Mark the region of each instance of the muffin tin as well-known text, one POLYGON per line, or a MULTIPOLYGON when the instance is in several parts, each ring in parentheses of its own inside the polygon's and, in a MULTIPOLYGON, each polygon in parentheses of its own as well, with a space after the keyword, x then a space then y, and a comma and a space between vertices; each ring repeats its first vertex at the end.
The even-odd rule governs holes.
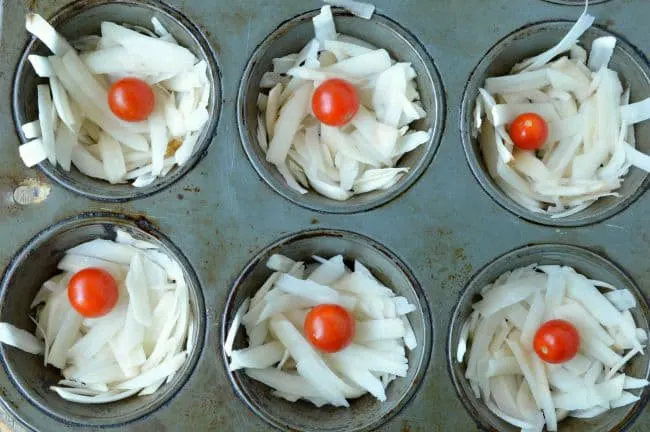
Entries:
MULTIPOLYGON (((184 26, 193 30, 195 42, 205 38, 216 59, 214 77, 222 83, 213 93, 218 123, 214 137, 188 172, 160 190, 137 199, 116 203, 93 201, 54 184, 44 203, 22 206, 13 201, 13 191, 27 180, 50 183, 41 170, 23 168, 16 149, 21 139, 15 129, 10 100, 14 76, 28 39, 23 20, 29 6, 48 18, 70 2, 66 0, 33 1, 4 3, 0 12, 0 94, 5 95, 5 104, 0 105, 0 131, 3 152, 0 161, 0 266, 11 270, 30 239, 40 232, 49 232, 84 213, 122 221, 142 230, 163 234, 196 272, 196 281, 205 303, 206 335, 192 371, 160 401, 128 418, 88 424, 71 416, 65 421, 41 408, 20 389, 6 365, 0 376, 0 391, 6 420, 12 430, 63 430, 116 429, 132 431, 179 430, 259 431, 273 428, 248 408, 232 385, 221 354, 222 319, 232 287, 261 251, 292 234, 311 229, 347 230, 365 236, 407 273, 424 292, 420 299, 430 309, 430 360, 424 362, 413 393, 386 416, 381 415, 361 427, 375 427, 383 431, 476 430, 477 424, 458 396, 448 368, 446 346, 452 314, 473 274, 502 254, 526 245, 556 243, 580 246, 618 263, 646 296, 650 295, 648 249, 650 245, 650 230, 644 216, 650 209, 644 178, 640 178, 637 199, 585 227, 548 226, 527 221, 504 209, 485 192, 469 168, 463 146, 461 109, 464 91, 473 72, 491 48, 511 33, 532 23, 575 20, 581 12, 580 2, 531 0, 375 1, 381 22, 399 29, 407 43, 414 46, 438 92, 432 102, 438 106, 434 121, 439 135, 425 150, 429 156, 409 187, 354 210, 357 214, 336 214, 321 204, 297 205, 275 191, 277 184, 264 181, 266 170, 247 158, 255 148, 240 139, 249 133, 242 122, 242 78, 250 60, 264 59, 264 52, 256 50, 277 28, 321 6, 320 0, 270 2, 257 0, 222 2, 203 0, 172 0, 162 10, 175 14, 179 10, 187 19, 184 26)), ((589 7, 601 29, 621 35, 646 70, 650 41, 643 32, 650 14, 646 0, 608 0, 589 7)), ((616 429, 645 430, 650 422, 650 411, 645 408, 634 424, 620 423, 616 429)), ((110 3, 117 5, 159 5, 156 1, 117 0, 110 3)), ((69 8, 77 12, 102 0, 80 0, 69 8)), ((37 391, 43 398, 46 386, 36 381, 37 391)), ((30 299, 32 287, 25 287, 22 294, 30 299)), ((105 415, 107 410, 97 407, 94 416, 105 415)), ((322 415, 335 416, 335 411, 325 410, 322 415)), ((128 13, 118 19, 130 20, 128 13)))

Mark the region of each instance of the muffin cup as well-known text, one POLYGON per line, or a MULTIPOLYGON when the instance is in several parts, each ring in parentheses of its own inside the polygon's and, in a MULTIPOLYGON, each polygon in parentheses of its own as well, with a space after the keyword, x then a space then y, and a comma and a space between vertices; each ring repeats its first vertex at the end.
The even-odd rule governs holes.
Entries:
POLYGON ((178 248, 166 237, 144 219, 136 220, 124 215, 111 213, 85 213, 59 222, 38 233, 14 257, 7 268, 0 284, 0 322, 7 322, 33 333, 36 327, 29 317, 33 315, 30 304, 43 283, 58 272, 57 265, 67 249, 96 238, 114 240, 116 228, 122 229, 139 239, 154 243, 163 251, 178 261, 183 269, 188 286, 195 333, 191 351, 182 367, 177 371, 172 380, 150 396, 134 396, 120 401, 97 405, 88 405, 65 401, 49 388, 63 378, 59 370, 51 366, 43 367, 43 357, 27 353, 7 345, 0 345, 0 359, 4 372, 0 378, 0 398, 6 408, 10 411, 24 424, 31 428, 38 424, 79 427, 83 429, 124 426, 151 414, 169 402, 183 387, 191 375, 203 350, 206 331, 206 315, 201 285, 193 267, 178 248))
POLYGON ((348 200, 341 202, 330 199, 311 190, 303 196, 289 187, 274 165, 268 162, 257 140, 257 98, 260 91, 260 81, 264 73, 272 70, 272 59, 300 51, 314 36, 312 18, 318 14, 319 10, 310 11, 284 22, 256 48, 246 67, 239 90, 237 102, 237 111, 239 132, 244 149, 255 170, 272 189, 292 202, 306 208, 327 213, 353 213, 366 211, 385 204, 406 191, 424 172, 436 154, 444 127, 445 108, 443 84, 434 63, 420 42, 407 30, 389 18, 377 13, 369 21, 355 16, 340 9, 333 9, 337 32, 360 39, 380 48, 385 48, 394 59, 401 62, 410 62, 417 74, 416 82, 427 117, 412 124, 415 130, 432 130, 432 136, 429 141, 402 157, 397 167, 410 167, 410 171, 397 184, 385 191, 376 191, 354 196, 348 200))
MULTIPOLYGON (((620 289, 625 288, 633 292, 638 306, 631 311, 637 326, 648 332, 650 311, 648 303, 643 294, 631 279, 614 263, 589 250, 574 246, 558 244, 540 244, 525 247, 509 252, 497 258, 475 274, 461 295, 453 314, 447 344, 447 356, 449 371, 458 396, 466 409, 482 430, 514 431, 519 430, 494 415, 485 405, 482 399, 476 398, 465 375, 466 357, 464 363, 457 363, 456 352, 462 326, 471 313, 473 303, 481 299, 480 292, 484 287, 493 282, 504 272, 533 264, 571 266, 578 272, 592 279, 608 282, 620 289)), ((607 432, 627 430, 644 409, 650 397, 650 389, 646 387, 641 393, 641 400, 634 404, 612 410, 592 419, 582 419, 568 418, 559 423, 559 430, 563 432, 607 432)), ((648 379, 650 372, 650 360, 647 354, 638 355, 627 365, 625 371, 631 376, 648 379)), ((632 392, 638 394, 638 389, 632 392)))
MULTIPOLYGON (((61 9, 49 20, 50 24, 68 40, 73 41, 84 35, 99 35, 101 21, 111 21, 119 24, 126 23, 152 29, 151 18, 156 16, 177 41, 207 63, 207 76, 212 88, 208 104, 209 120, 204 126, 192 156, 183 167, 175 166, 166 176, 159 178, 149 186, 137 188, 128 183, 122 184, 111 184, 105 181, 88 177, 73 167, 68 173, 58 165, 54 167, 47 159, 38 165, 42 172, 56 183, 73 192, 97 201, 120 202, 147 197, 169 187, 193 169, 207 153, 208 147, 216 131, 221 111, 221 89, 220 74, 215 53, 203 32, 188 18, 175 8, 157 0, 79 0, 69 4, 61 9)), ((28 59, 28 55, 35 54, 49 56, 52 52, 33 36, 25 48, 18 64, 14 77, 12 95, 12 108, 15 126, 22 143, 28 142, 21 129, 21 125, 39 118, 36 100, 37 84, 47 81, 36 75, 28 59)))
MULTIPOLYGON (((227 373, 236 393, 249 408, 269 424, 281 430, 310 431, 365 431, 375 429, 395 415, 406 406, 418 389, 427 369, 433 346, 433 329, 429 306, 426 295, 410 270, 398 257, 377 242, 359 234, 346 231, 319 229, 292 234, 275 242, 257 254, 246 266, 235 281, 226 303, 222 319, 221 338, 221 354, 227 373), (252 380, 242 371, 230 372, 227 366, 229 361, 222 348, 235 313, 245 298, 252 296, 272 273, 265 265, 268 258, 276 253, 285 255, 295 260, 310 261, 313 254, 327 257, 342 254, 348 264, 356 259, 368 267, 375 276, 398 294, 407 298, 417 309, 408 316, 418 343, 417 348, 407 353, 409 367, 407 376, 393 381, 386 390, 387 400, 381 403, 368 393, 359 399, 349 400, 350 408, 337 408, 326 406, 319 408, 303 400, 293 403, 273 396, 271 388, 259 382, 252 380)), ((240 328, 233 348, 240 349, 246 345, 245 329, 240 328)))
MULTIPOLYGON (((472 137, 473 111, 479 87, 484 86, 486 78, 508 74, 512 67, 521 60, 538 54, 551 47, 561 40, 573 25, 575 21, 548 21, 527 26, 513 32, 493 46, 477 65, 470 77, 465 89, 461 107, 461 135, 467 160, 474 175, 483 188, 499 205, 519 217, 538 224, 561 227, 583 226, 600 222, 624 210, 638 198, 646 189, 648 185, 647 173, 635 167, 631 168, 622 185, 617 191, 621 196, 602 198, 586 209, 574 215, 554 219, 549 215, 533 212, 519 205, 498 186, 488 172, 481 152, 478 140, 472 137)), ((650 96, 650 68, 644 56, 622 37, 597 27, 591 27, 580 40, 581 45, 589 50, 593 39, 604 36, 616 36, 617 42, 609 67, 618 73, 625 87, 631 87, 631 102, 637 102, 650 96)), ((644 153, 650 153, 650 121, 635 125, 637 148, 644 153)))

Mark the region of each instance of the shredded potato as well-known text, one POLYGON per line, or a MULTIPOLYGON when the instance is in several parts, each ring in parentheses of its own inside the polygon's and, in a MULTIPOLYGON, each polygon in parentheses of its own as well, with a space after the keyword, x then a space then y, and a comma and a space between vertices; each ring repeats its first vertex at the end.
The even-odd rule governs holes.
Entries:
POLYGON ((116 242, 98 239, 87 242, 68 250, 58 266, 63 272, 47 280, 35 297, 31 306, 35 311, 36 330, 34 335, 6 323, 0 323, 0 342, 14 346, 29 353, 43 355, 45 365, 51 365, 61 370, 62 379, 50 388, 65 400, 87 404, 108 403, 138 394, 143 395, 152 394, 174 375, 183 365, 191 348, 191 313, 188 289, 182 271, 177 263, 149 243, 138 240, 118 229, 116 242), (120 287, 117 304, 109 313, 98 318, 85 318, 72 307, 68 299, 68 283, 74 273, 88 267, 97 267, 110 272, 120 287))
POLYGON ((458 342, 456 360, 465 364, 465 374, 477 398, 481 398, 493 413, 512 425, 528 430, 557 430, 564 410, 569 417, 590 418, 615 408, 637 402, 639 398, 626 390, 645 388, 648 380, 630 377, 620 372, 631 359, 642 351, 647 340, 637 330, 629 309, 636 307, 636 299, 628 290, 608 287, 609 292, 602 294, 595 284, 569 267, 554 265, 540 266, 534 265, 506 272, 481 292, 482 299, 473 305, 474 312, 462 325, 458 342), (554 319, 562 319, 574 324, 580 336, 580 351, 573 359, 562 364, 546 364, 533 349, 533 336, 542 323, 554 319))
POLYGON ((274 389, 273 395, 294 402, 302 398, 317 405, 349 406, 348 400, 369 393, 381 401, 386 400, 385 389, 393 379, 406 376, 408 369, 407 351, 417 348, 417 340, 406 315, 416 310, 405 297, 395 296, 394 292, 377 281, 367 268, 357 262, 354 271, 347 269, 340 254, 327 260, 317 256, 312 257, 318 263, 308 275, 304 274, 305 264, 276 253, 267 260, 267 267, 274 272, 251 299, 246 299, 235 314, 224 344, 224 351, 230 359, 229 369, 233 371, 243 369, 248 376, 274 389), (310 345, 304 333, 305 318, 311 307, 324 304, 342 304, 354 317, 356 330, 353 343, 336 353, 325 354, 310 345), (248 347, 233 350, 233 342, 242 323, 248 336, 248 347))
MULTIPOLYGON (((291 54, 273 60, 273 71, 265 73, 260 84, 260 90, 270 89, 269 94, 260 93, 258 100, 260 112, 257 125, 258 142, 268 161, 274 164, 290 188, 305 195, 310 189, 328 198, 343 201, 355 195, 391 188, 409 172, 409 168, 394 168, 403 156, 431 139, 431 131, 411 131, 411 123, 426 117, 415 83, 416 74, 409 63, 395 63, 386 50, 368 47, 364 42, 337 34, 330 6, 324 6, 313 20, 315 37, 298 53, 291 54), (319 122, 311 111, 312 94, 321 82, 334 78, 342 79, 354 85, 362 104, 355 117, 344 127, 328 126, 319 122)), ((370 19, 374 11, 374 6, 358 2, 337 0, 329 2, 333 5, 347 8, 354 14, 370 19)))
POLYGON ((73 164, 83 174, 113 183, 130 183, 135 187, 144 187, 165 176, 175 165, 182 166, 189 160, 195 149, 199 136, 209 119, 208 106, 211 88, 207 75, 207 63, 196 59, 190 51, 180 46, 156 18, 151 18, 156 34, 142 28, 134 29, 104 21, 101 26, 101 36, 89 35, 70 45, 46 20, 31 12, 26 18, 26 28, 54 52, 52 57, 29 56, 29 60, 38 76, 49 79, 49 85, 38 85, 39 120, 22 125, 25 138, 34 140, 20 147, 20 155, 26 165, 31 167, 47 159, 68 172, 73 164), (156 100, 155 110, 146 122, 131 123, 118 119, 109 108, 106 85, 125 77, 137 77, 153 86, 156 100), (138 157, 131 157, 137 151, 138 157))
POLYGON ((506 194, 529 211, 548 215, 552 218, 568 217, 585 209, 602 197, 615 197, 631 165, 650 171, 650 157, 636 150, 633 125, 650 118, 650 99, 629 104, 630 91, 624 88, 619 75, 607 67, 615 49, 616 39, 610 35, 595 39, 588 54, 579 44, 579 38, 593 25, 594 17, 584 12, 562 41, 546 52, 515 65, 509 75, 487 78, 475 103, 473 135, 479 139, 481 150, 489 173, 506 194), (549 136, 538 151, 513 150, 513 144, 505 129, 517 116, 524 113, 537 113, 548 123, 549 136))

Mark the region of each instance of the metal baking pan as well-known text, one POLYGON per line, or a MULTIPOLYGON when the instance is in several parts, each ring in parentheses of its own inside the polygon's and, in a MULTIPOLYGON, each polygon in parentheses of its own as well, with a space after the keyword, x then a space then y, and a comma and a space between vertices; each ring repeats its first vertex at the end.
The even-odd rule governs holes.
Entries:
MULTIPOLYGON (((0 3, 0 93, 6 102, 0 105, 0 240, 0 267, 10 269, 17 263, 11 259, 37 235, 53 231, 53 225, 88 212, 132 225, 134 229, 172 243, 194 272, 205 306, 206 334, 195 366, 179 384, 165 394, 165 400, 128 416, 118 425, 64 421, 27 398, 6 367, 0 374, 0 396, 4 403, 0 413, 10 430, 96 430, 108 428, 132 431, 179 430, 257 431, 273 429, 240 399, 227 374, 221 354, 221 320, 233 284, 259 252, 298 231, 328 229, 350 231, 371 239, 372 247, 393 257, 417 282, 430 309, 432 351, 413 396, 382 421, 368 423, 383 431, 472 431, 479 427, 458 396, 447 364, 446 344, 453 311, 472 275, 501 255, 527 245, 556 243, 580 246, 616 263, 633 280, 645 296, 650 296, 650 264, 646 256, 650 243, 650 230, 644 217, 650 210, 650 197, 643 194, 647 185, 643 178, 637 182, 640 188, 629 203, 592 223, 571 227, 544 225, 543 221, 530 222, 503 203, 497 203, 475 177, 467 161, 463 140, 462 97, 474 70, 491 48, 514 31, 538 22, 575 20, 581 12, 580 1, 560 0, 453 0, 374 0, 381 20, 406 32, 406 40, 424 54, 423 64, 432 65, 432 79, 440 93, 430 100, 440 109, 435 119, 440 138, 429 144, 430 157, 409 186, 376 204, 360 206, 354 214, 328 209, 318 203, 299 205, 276 191, 277 184, 265 178, 264 167, 253 166, 242 144, 237 102, 241 79, 257 46, 286 21, 322 6, 319 0, 240 1, 168 0, 169 5, 186 15, 190 25, 206 39, 215 56, 215 76, 221 84, 214 94, 216 134, 188 172, 148 196, 121 202, 95 201, 73 192, 51 180, 39 169, 24 169, 16 151, 21 139, 15 128, 11 102, 14 74, 29 38, 24 28, 24 15, 30 7, 48 18, 70 2, 66 0, 9 0, 0 3), (32 185, 44 185, 37 203, 22 205, 32 185)), ((650 14, 647 0, 611 0, 595 2, 590 8, 600 28, 621 36, 646 68, 650 42, 646 30, 650 14)), ((650 411, 645 409, 629 428, 634 431, 650 431, 650 411)), ((10 286, 12 292, 22 288, 29 299, 29 287, 10 286)), ((105 409, 96 408, 96 417, 107 414, 105 409)), ((96 0, 80 0, 78 8, 96 0)))

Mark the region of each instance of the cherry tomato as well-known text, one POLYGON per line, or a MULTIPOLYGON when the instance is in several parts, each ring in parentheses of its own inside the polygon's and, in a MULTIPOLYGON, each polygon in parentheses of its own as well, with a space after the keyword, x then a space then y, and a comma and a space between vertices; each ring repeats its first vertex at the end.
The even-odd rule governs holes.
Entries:
POLYGON ((330 79, 323 82, 315 91, 312 98, 312 110, 317 119, 326 125, 335 126, 342 126, 348 123, 356 114, 359 108, 360 104, 359 98, 356 90, 353 85, 346 81, 339 79, 330 79))
POLYGON ((520 148, 526 150, 535 150, 543 146, 548 136, 548 126, 545 120, 540 116, 534 113, 526 113, 517 117, 511 124, 509 129, 509 133, 515 145, 520 148))
POLYGON ((136 122, 146 120, 153 111, 155 102, 155 97, 152 89, 147 83, 137 78, 128 77, 119 80, 112 84, 108 93, 108 101, 111 111, 120 119, 130 122, 136 122))
POLYGON ((566 362, 572 359, 578 352, 580 345, 580 336, 575 326, 569 322, 564 320, 557 319, 545 322, 537 331, 534 338, 534 349, 538 356, 544 361, 548 363, 557 364, 566 362))
POLYGON ((86 268, 74 274, 68 284, 68 298, 73 308, 82 315, 89 318, 95 318, 108 314, 113 308, 117 302, 118 298, 118 286, 111 274, 102 269, 96 268, 86 268))
POLYGON ((339 305, 331 304, 323 304, 315 307, 308 313, 305 319, 304 327, 307 338, 313 346, 322 351, 330 353, 338 352, 348 346, 352 341, 355 331, 355 320, 347 310, 339 305))

